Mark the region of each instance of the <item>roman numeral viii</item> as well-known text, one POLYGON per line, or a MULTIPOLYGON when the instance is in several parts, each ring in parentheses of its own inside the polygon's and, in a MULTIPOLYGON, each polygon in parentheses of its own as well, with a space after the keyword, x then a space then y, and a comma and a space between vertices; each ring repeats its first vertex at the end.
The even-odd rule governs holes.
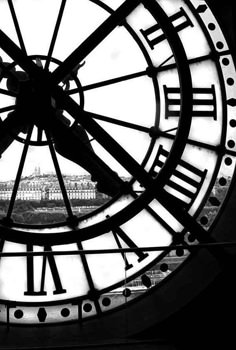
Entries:
MULTIPOLYGON (((166 39, 166 37, 161 28, 159 24, 155 24, 150 27, 144 30, 142 28, 140 31, 142 35, 143 35, 151 49, 154 49, 157 44, 166 39)), ((190 19, 184 9, 181 6, 180 11, 179 11, 171 16, 169 18, 177 31, 179 32, 189 26, 193 27, 193 25, 190 19)))
MULTIPOLYGON (((167 181, 165 186, 165 190, 169 192, 179 200, 181 206, 188 209, 196 198, 200 190, 205 179, 207 173, 206 169, 202 170, 185 161, 181 159, 178 164, 178 165, 171 176, 167 181)), ((150 171, 153 177, 157 177, 158 173, 164 164, 169 154, 169 152, 164 149, 161 144, 158 151, 153 165, 150 171)))
MULTIPOLYGON (((214 85, 210 86, 212 87, 206 88, 192 88, 193 97, 192 117, 209 117, 215 120, 217 119, 216 95, 214 85)), ((181 96, 180 89, 181 88, 169 87, 165 85, 163 86, 166 104, 165 113, 165 118, 167 119, 171 117, 180 117, 181 96)))
MULTIPOLYGON (((59 294, 66 293, 66 289, 63 289, 56 263, 54 255, 43 256, 42 260, 41 273, 39 277, 40 285, 38 289, 39 290, 35 290, 35 281, 36 275, 35 277, 34 261, 35 257, 30 254, 27 258, 27 291, 24 292, 25 295, 45 295, 48 293, 45 289, 45 281, 46 269, 47 265, 50 268, 51 274, 55 287, 53 294, 59 294)), ((29 244, 27 246, 27 252, 33 251, 33 245, 29 244)), ((51 246, 45 246, 43 251, 52 251, 51 246)), ((38 275, 37 278, 38 280, 38 275)))

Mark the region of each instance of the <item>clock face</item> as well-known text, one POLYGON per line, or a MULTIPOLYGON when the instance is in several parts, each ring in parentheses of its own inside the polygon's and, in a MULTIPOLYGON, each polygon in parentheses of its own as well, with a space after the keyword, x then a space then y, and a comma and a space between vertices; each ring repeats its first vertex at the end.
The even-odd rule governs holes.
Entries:
POLYGON ((4 323, 39 324, 75 321, 80 322, 104 315, 147 295, 156 288, 162 288, 191 256, 192 246, 200 243, 213 242, 212 229, 221 212, 235 168, 235 78, 235 69, 228 45, 214 16, 206 3, 198 0, 95 0, 67 1, 25 0, 23 4, 18 1, 0 2, 0 108, 1 118, 0 141, 0 202, 1 206, 0 237, 0 321, 4 323))

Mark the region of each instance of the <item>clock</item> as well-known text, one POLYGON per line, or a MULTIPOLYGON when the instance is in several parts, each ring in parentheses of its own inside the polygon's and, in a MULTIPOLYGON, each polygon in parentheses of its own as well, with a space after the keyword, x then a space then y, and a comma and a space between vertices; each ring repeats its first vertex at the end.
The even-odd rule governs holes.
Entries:
POLYGON ((108 323, 111 335, 129 319, 128 334, 143 328, 142 317, 146 319, 146 325, 162 319, 192 298, 217 274, 228 258, 228 254, 218 243, 222 241, 222 223, 228 216, 225 206, 232 190, 236 156, 235 133, 235 67, 229 47, 217 21, 207 3, 201 0, 99 0, 25 1, 23 5, 16 1, 0 2, 0 70, 1 117, 0 144, 1 208, 0 235, 0 320, 3 327, 23 326, 26 331, 34 325, 37 330, 58 326, 73 327, 81 336, 95 330, 106 335, 108 323), (88 198, 82 205, 75 201, 80 185, 85 184, 99 201, 88 198), (33 216, 40 208, 46 218, 57 207, 64 214, 56 219, 34 221, 33 216), (30 202, 30 215, 23 216, 30 202), (31 170, 36 167, 42 171, 37 174, 31 170))

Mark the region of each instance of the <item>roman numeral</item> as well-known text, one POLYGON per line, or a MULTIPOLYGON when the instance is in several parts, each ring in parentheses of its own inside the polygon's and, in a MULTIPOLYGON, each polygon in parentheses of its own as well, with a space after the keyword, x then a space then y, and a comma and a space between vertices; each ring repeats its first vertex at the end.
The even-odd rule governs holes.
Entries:
MULTIPOLYGON (((192 88, 193 96, 193 100, 192 117, 209 117, 215 120, 217 119, 216 95, 215 90, 215 86, 213 85, 209 88, 192 88)), ((165 114, 165 118, 167 119, 171 117, 180 117, 181 96, 180 88, 167 87, 166 85, 163 86, 166 103, 165 114)))
MULTIPOLYGON (((189 208, 197 196, 200 190, 205 179, 207 173, 207 169, 202 170, 185 161, 181 159, 179 163, 171 176, 167 181, 165 186, 165 190, 169 192, 179 200, 181 206, 187 209, 189 208)), ((161 145, 157 153, 156 158, 152 167, 151 172, 152 176, 155 177, 159 174, 158 173, 164 164, 169 154, 161 145)))
MULTIPOLYGON (((30 255, 28 256, 27 257, 27 291, 24 292, 25 295, 31 295, 36 296, 43 295, 47 295, 47 293, 45 289, 45 281, 46 267, 48 266, 50 269, 52 277, 54 282, 55 288, 53 294, 59 294, 66 293, 66 289, 63 289, 60 278, 55 260, 55 258, 53 255, 43 256, 42 263, 40 283, 40 289, 36 291, 35 288, 34 260, 34 256, 30 255)), ((27 246, 27 252, 33 251, 33 245, 29 244, 27 246)), ((52 251, 52 250, 51 246, 45 246, 43 251, 52 251)))
MULTIPOLYGON (((116 228, 116 229, 112 231, 113 234, 118 248, 123 248, 121 243, 121 239, 129 248, 138 248, 138 247, 123 230, 119 227, 116 228)), ((134 252, 138 258, 138 262, 140 262, 145 259, 148 255, 148 253, 144 253, 142 250, 134 252)), ((129 262, 125 253, 121 252, 122 257, 125 263, 125 269, 127 270, 133 267, 133 265, 129 263, 129 262)))
MULTIPOLYGON (((140 31, 146 40, 151 49, 154 49, 157 44, 166 39, 166 37, 164 33, 163 33, 159 24, 154 24, 154 25, 145 30, 141 29, 140 31)), ((189 26, 193 27, 193 25, 190 19, 184 9, 181 6, 180 11, 179 11, 168 18, 171 20, 171 21, 173 25, 178 32, 184 29, 189 26)))

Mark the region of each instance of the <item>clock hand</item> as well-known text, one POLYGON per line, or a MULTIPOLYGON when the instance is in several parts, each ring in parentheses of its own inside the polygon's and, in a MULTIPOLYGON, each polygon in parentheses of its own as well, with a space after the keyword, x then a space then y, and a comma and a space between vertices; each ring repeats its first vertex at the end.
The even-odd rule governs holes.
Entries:
POLYGON ((56 84, 63 80, 77 65, 85 59, 87 55, 93 51, 117 26, 121 24, 124 19, 140 4, 141 0, 126 0, 123 4, 106 19, 90 36, 67 57, 64 61, 52 74, 52 82, 56 84))
POLYGON ((46 85, 47 83, 46 77, 48 73, 44 71, 26 55, 26 53, 21 50, 1 29, 0 32, 0 46, 5 53, 15 62, 28 74, 29 78, 33 78, 41 82, 44 80, 46 85))
POLYGON ((65 94, 63 90, 59 87, 53 88, 53 96, 56 101, 60 101, 60 104, 64 110, 65 110, 74 118, 76 122, 80 123, 85 130, 89 132, 113 157, 115 159, 132 175, 144 186, 147 188, 154 184, 154 180, 129 153, 98 124, 93 118, 93 113, 88 112, 83 110, 75 101, 65 94))
POLYGON ((7 118, 3 121, 0 118, 0 156, 1 156, 14 140, 14 134, 18 135, 22 130, 23 129, 22 124, 18 117, 17 119, 17 114, 14 110, 13 112, 9 113, 7 118))
MULTIPOLYGON (((5 120, 0 122, 0 154, 3 154, 5 150, 9 147, 14 140, 16 135, 17 135, 21 132, 26 132, 26 128, 28 123, 27 121, 23 119, 24 113, 20 113, 20 104, 19 102, 21 99, 20 87, 23 82, 28 80, 28 77, 26 73, 21 71, 16 71, 14 68, 9 71, 7 69, 2 72, 3 78, 7 78, 6 84, 9 91, 17 94, 16 102, 16 106, 15 110, 10 112, 5 120)), ((6 68, 9 63, 3 63, 6 68)))
POLYGON ((66 124, 66 118, 60 113, 56 112, 56 116, 54 112, 54 118, 50 120, 49 126, 50 132, 53 137, 53 139, 56 151, 61 155, 66 158, 81 166, 91 174, 92 180, 97 182, 97 190, 111 196, 113 196, 120 192, 123 182, 116 173, 97 156, 90 143, 86 131, 79 125, 74 124, 71 128, 66 124))

